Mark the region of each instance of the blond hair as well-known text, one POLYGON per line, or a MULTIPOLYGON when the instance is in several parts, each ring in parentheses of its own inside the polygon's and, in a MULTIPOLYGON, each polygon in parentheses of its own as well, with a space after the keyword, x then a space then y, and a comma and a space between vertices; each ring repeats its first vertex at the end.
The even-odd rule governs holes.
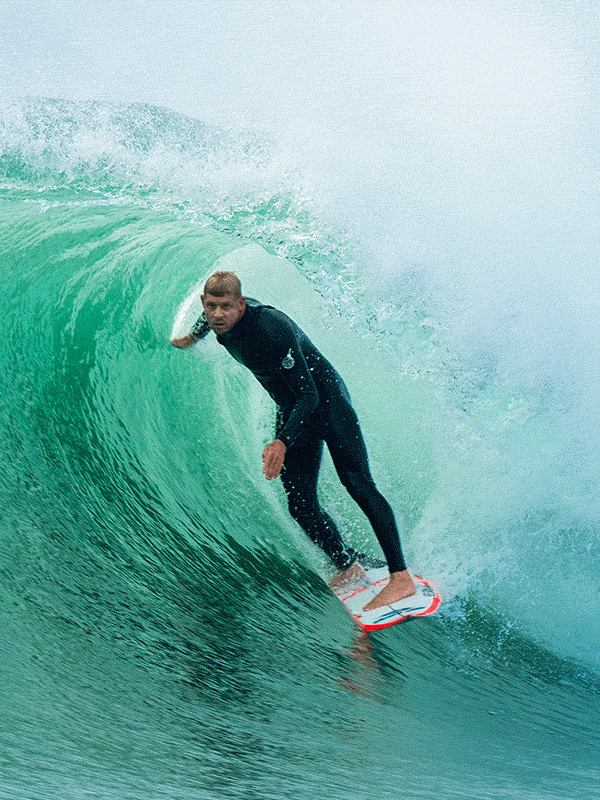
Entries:
POLYGON ((204 288, 204 294, 209 294, 216 297, 222 297, 230 294, 237 298, 241 297, 241 283, 235 273, 230 271, 217 271, 207 279, 204 288))

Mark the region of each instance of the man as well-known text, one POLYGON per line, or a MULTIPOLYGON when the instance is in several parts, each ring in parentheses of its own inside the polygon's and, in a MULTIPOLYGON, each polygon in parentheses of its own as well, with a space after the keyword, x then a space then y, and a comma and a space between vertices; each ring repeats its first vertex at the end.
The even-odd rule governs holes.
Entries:
POLYGON ((201 300, 204 312, 188 335, 170 340, 174 346, 182 349, 190 346, 213 330, 219 343, 238 361, 249 369, 273 399, 277 408, 276 438, 263 451, 263 472, 269 481, 281 476, 288 499, 289 511, 314 543, 321 547, 339 570, 338 584, 365 576, 357 552, 346 545, 332 519, 321 509, 317 496, 317 484, 324 443, 328 446, 337 473, 342 483, 370 521, 386 558, 390 574, 390 582, 363 610, 368 611, 414 594, 415 586, 407 570, 392 509, 376 488, 370 473, 366 448, 346 386, 336 371, 295 323, 279 310, 242 296, 240 281, 233 272, 216 272, 207 280, 201 300))

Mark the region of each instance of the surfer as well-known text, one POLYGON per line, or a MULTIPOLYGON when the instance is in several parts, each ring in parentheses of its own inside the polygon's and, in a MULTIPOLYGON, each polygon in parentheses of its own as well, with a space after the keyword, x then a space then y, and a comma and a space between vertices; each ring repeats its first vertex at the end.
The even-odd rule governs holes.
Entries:
POLYGON ((413 595, 416 587, 406 568, 394 515, 390 505, 377 489, 370 473, 366 448, 347 388, 337 372, 293 321, 281 311, 242 296, 240 281, 234 273, 219 271, 207 279, 201 299, 204 311, 188 335, 171 339, 172 346, 182 349, 189 347, 212 331, 217 335, 217 340, 238 361, 250 370, 273 399, 277 408, 276 437, 263 451, 263 472, 269 481, 281 476, 291 514, 313 542, 325 552, 340 572, 333 581, 338 585, 365 577, 359 554, 345 543, 334 521, 320 506, 317 495, 317 481, 324 445, 328 447, 340 481, 370 521, 385 556, 390 574, 389 582, 376 597, 365 606, 365 612, 413 595))

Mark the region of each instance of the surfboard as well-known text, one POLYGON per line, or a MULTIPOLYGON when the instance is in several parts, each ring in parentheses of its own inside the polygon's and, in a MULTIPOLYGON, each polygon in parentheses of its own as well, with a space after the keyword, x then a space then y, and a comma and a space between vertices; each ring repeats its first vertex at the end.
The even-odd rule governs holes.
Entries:
POLYGON ((333 593, 338 597, 350 615, 360 627, 367 631, 380 630, 413 619, 430 615, 436 612, 441 602, 439 594, 427 581, 410 571, 416 586, 416 593, 406 599, 363 613, 362 608, 389 582, 389 571, 385 568, 366 569, 367 581, 359 585, 354 585, 332 588, 333 593))

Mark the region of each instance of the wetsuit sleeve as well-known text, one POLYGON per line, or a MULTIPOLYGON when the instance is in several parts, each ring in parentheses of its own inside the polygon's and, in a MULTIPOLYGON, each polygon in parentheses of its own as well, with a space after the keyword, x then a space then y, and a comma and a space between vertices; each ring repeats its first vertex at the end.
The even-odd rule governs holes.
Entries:
POLYGON ((203 312, 196 322, 192 328, 191 333, 196 339, 202 339, 210 332, 210 328, 206 319, 204 312, 203 312))
POLYGON ((301 345, 300 332, 292 326, 280 324, 276 344, 276 349, 278 353, 278 378, 287 385, 295 399, 295 403, 284 417, 284 424, 277 434, 277 438, 284 442, 288 447, 293 444, 301 432, 304 425, 315 410, 319 403, 319 393, 303 353, 301 345))
POLYGON ((292 349, 290 356, 295 362, 294 366, 288 370, 282 367, 283 379, 295 394, 297 399, 282 429, 278 432, 277 437, 289 447, 298 437, 305 423, 319 405, 319 396, 318 391, 302 353, 292 349))

